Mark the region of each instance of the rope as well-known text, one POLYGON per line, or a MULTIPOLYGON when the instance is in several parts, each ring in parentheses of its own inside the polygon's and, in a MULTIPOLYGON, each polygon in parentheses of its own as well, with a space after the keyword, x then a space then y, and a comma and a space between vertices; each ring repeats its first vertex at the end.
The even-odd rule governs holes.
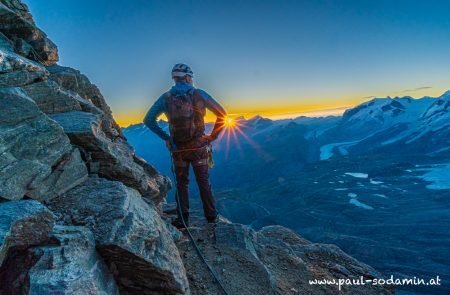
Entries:
POLYGON ((191 148, 181 149, 173 150, 172 153, 178 153, 188 151, 194 151, 202 149, 207 148, 207 146, 202 146, 204 147, 195 148, 191 148))
POLYGON ((201 260, 206 266, 208 270, 211 274, 218 285, 224 294, 227 295, 229 294, 226 290, 223 284, 217 275, 208 263, 203 255, 200 250, 192 235, 187 226, 182 213, 181 209, 181 205, 178 193, 177 187, 177 183, 173 159, 171 154, 171 169, 175 184, 176 191, 175 191, 177 203, 177 207, 178 213, 181 219, 182 223, 185 228, 189 238, 195 249, 197 254, 201 260))
POLYGON ((30 47, 30 50, 31 52, 37 60, 37 61, 43 65, 45 65, 46 61, 43 59, 42 58, 38 52, 32 47, 30 47))

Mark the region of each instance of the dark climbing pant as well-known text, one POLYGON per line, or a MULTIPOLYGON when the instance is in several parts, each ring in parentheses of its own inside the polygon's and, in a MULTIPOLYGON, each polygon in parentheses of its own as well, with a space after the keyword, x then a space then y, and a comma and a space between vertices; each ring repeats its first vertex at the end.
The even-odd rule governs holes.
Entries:
POLYGON ((207 162, 208 155, 206 147, 198 149, 194 149, 185 151, 174 152, 173 157, 175 169, 179 199, 181 208, 182 213, 185 218, 189 216, 189 167, 192 166, 200 193, 200 195, 203 205, 204 214, 207 220, 214 220, 217 215, 214 198, 212 192, 211 185, 209 179, 209 168, 207 162))

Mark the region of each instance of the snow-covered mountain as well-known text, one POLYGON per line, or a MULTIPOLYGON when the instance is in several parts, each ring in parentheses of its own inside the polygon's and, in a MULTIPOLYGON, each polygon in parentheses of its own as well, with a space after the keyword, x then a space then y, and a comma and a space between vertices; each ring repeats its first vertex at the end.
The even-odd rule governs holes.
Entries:
POLYGON ((336 155, 345 155, 353 153, 361 154, 370 151, 406 153, 438 154, 449 150, 450 144, 450 91, 448 91, 438 98, 426 97, 415 99, 411 97, 381 98, 376 98, 346 111, 337 125, 327 131, 322 138, 321 157, 324 160, 336 155))

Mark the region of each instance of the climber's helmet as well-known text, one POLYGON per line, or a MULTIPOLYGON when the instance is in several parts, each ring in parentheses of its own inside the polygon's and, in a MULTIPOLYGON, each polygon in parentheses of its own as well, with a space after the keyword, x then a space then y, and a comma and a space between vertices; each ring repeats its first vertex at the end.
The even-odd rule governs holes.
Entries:
POLYGON ((175 65, 174 66, 172 69, 172 78, 182 78, 186 76, 193 78, 193 73, 191 69, 188 65, 180 63, 179 63, 175 65))

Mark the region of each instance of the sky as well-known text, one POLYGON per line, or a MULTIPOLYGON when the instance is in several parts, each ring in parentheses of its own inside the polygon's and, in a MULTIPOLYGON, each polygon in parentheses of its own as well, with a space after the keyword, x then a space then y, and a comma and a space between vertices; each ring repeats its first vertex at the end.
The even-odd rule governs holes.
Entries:
POLYGON ((146 0, 23 0, 29 6, 37 24, 58 45, 61 65, 73 67, 85 74, 100 88, 112 109, 117 122, 122 126, 141 122, 146 112, 155 100, 172 85, 170 73, 173 64, 181 62, 189 64, 195 73, 195 86, 208 92, 222 104, 230 114, 250 117, 257 114, 276 119, 304 115, 315 116, 341 113, 348 108, 375 97, 396 96, 438 96, 450 88, 450 1, 403 1, 363 0, 319 1, 290 1, 278 0, 268 1, 146 0))

